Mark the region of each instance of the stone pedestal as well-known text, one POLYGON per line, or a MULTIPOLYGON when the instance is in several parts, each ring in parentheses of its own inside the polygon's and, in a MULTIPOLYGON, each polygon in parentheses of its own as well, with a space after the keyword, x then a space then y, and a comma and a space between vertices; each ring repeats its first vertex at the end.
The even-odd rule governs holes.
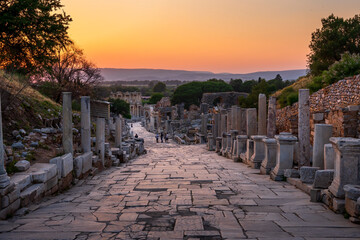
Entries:
POLYGON ((299 153, 299 167, 306 166, 310 166, 310 117, 309 94, 309 89, 299 89, 298 113, 298 128, 299 148, 300 152, 299 153))
POLYGON ((254 152, 254 141, 251 139, 247 139, 246 147, 246 151, 245 162, 247 164, 249 164, 251 158, 254 152))
POLYGON ((335 150, 336 157, 335 158, 335 170, 334 179, 329 189, 329 190, 335 197, 343 199, 345 197, 344 186, 348 184, 360 185, 360 139, 350 138, 337 138, 331 137, 330 142, 332 143, 335 150))
POLYGON ((263 160, 264 160, 265 156, 265 148, 263 140, 263 139, 267 137, 263 135, 255 135, 250 138, 254 141, 254 152, 252 156, 251 157, 249 164, 252 168, 259 169, 263 160))
POLYGON ((230 151, 228 153, 228 157, 232 158, 230 157, 232 157, 233 149, 235 148, 234 141, 236 141, 236 136, 238 135, 238 131, 236 130, 232 130, 230 131, 231 139, 231 144, 230 151))
POLYGON ((227 146, 227 134, 225 131, 223 134, 222 132, 222 137, 221 148, 219 154, 219 155, 223 155, 225 153, 227 146))
POLYGON ((115 146, 121 150, 122 140, 122 121, 121 116, 119 116, 116 118, 115 131, 115 146))
POLYGON ((71 92, 63 92, 63 103, 62 118, 63 116, 62 123, 62 129, 63 131, 62 142, 65 154, 69 153, 73 154, 73 146, 72 117, 72 109, 71 92))
POLYGON ((237 156, 239 161, 246 158, 245 155, 246 157, 247 143, 247 135, 238 135, 237 138, 237 156))
POLYGON ((268 109, 267 128, 267 137, 271 138, 275 138, 274 137, 276 133, 276 99, 275 97, 271 97, 269 98, 268 109))
POLYGON ((215 152, 218 153, 221 151, 222 143, 222 138, 221 137, 217 137, 216 140, 216 145, 215 152))
POLYGON ((267 134, 266 121, 267 121, 266 116, 266 95, 264 94, 259 94, 258 99, 258 135, 265 135, 267 134))
POLYGON ((208 134, 207 141, 207 146, 209 151, 214 151, 215 149, 214 138, 212 134, 210 134, 212 133, 208 134))
POLYGON ((82 96, 81 99, 81 143, 82 149, 84 153, 92 151, 91 150, 91 128, 90 109, 90 97, 88 96, 82 96))
POLYGON ((0 189, 3 189, 9 186, 10 182, 10 179, 8 175, 7 174, 5 167, 5 151, 3 141, 2 119, 1 98, 1 91, 0 93, 0 189))
POLYGON ((227 134, 226 137, 226 147, 224 151, 223 156, 228 157, 228 156, 231 152, 231 134, 227 134))
POLYGON ((247 128, 247 134, 249 138, 253 135, 257 135, 257 113, 256 108, 251 108, 247 109, 246 119, 247 125, 246 130, 247 128))
POLYGON ((319 167, 320 169, 324 169, 324 145, 329 143, 329 140, 332 135, 332 125, 324 124, 315 124, 315 134, 314 138, 313 155, 313 167, 319 167))
POLYGON ((105 155, 105 119, 103 118, 97 118, 96 125, 96 152, 98 156, 99 156, 101 160, 103 165, 104 165, 105 155))
POLYGON ((265 156, 264 160, 261 165, 260 169, 260 173, 263 174, 270 174, 271 170, 276 166, 276 159, 277 143, 275 138, 264 138, 263 141, 265 145, 265 156))
POLYGON ((289 133, 281 133, 280 135, 276 135, 275 138, 277 142, 277 151, 276 164, 275 168, 271 171, 270 175, 271 179, 275 180, 276 181, 280 181, 284 180, 284 170, 287 169, 291 169, 293 166, 293 157, 294 145, 297 139, 297 138, 289 133))

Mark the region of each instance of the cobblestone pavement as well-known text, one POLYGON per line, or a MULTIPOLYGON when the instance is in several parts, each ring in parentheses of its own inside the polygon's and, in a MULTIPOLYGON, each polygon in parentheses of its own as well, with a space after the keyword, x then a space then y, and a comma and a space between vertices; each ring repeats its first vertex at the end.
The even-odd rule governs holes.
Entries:
POLYGON ((323 204, 309 202, 309 196, 287 183, 270 181, 268 176, 259 175, 259 170, 250 169, 246 165, 218 156, 213 152, 206 151, 204 145, 181 146, 171 143, 154 143, 154 134, 145 132, 137 123, 134 127, 134 132, 145 138, 148 154, 140 157, 124 166, 110 169, 79 183, 63 194, 50 198, 38 205, 31 205, 29 214, 6 221, 0 221, 0 239, 244 239, 356 239, 360 239, 360 227, 327 209, 323 204))

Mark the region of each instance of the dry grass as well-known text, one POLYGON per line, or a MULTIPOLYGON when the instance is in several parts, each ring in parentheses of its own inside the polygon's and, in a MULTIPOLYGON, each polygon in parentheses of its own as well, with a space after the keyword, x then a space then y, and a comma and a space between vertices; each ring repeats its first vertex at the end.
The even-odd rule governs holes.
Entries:
POLYGON ((299 89, 306 88, 306 87, 312 80, 312 78, 307 76, 302 76, 304 77, 301 77, 294 83, 293 84, 275 92, 272 96, 277 97, 279 97, 283 91, 289 88, 292 88, 297 92, 299 89))

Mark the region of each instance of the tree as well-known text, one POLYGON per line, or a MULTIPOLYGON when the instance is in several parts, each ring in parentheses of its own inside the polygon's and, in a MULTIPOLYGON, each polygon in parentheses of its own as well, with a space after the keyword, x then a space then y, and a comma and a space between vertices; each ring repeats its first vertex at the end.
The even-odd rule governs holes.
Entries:
POLYGON ((40 72, 43 68, 51 67, 56 60, 56 53, 58 49, 64 47, 71 42, 67 32, 69 24, 72 20, 70 16, 61 11, 63 6, 61 5, 60 0, 2 0, 0 3, 0 27, 1 31, 0 38, 0 67, 9 72, 14 72, 26 75, 40 72))
POLYGON ((153 92, 164 92, 166 89, 166 84, 162 82, 158 82, 153 88, 153 92))
POLYGON ((130 111, 130 104, 123 100, 119 99, 109 99, 110 105, 110 111, 113 113, 117 115, 121 114, 124 117, 129 119, 131 118, 130 111))
POLYGON ((149 104, 155 104, 159 101, 164 97, 164 95, 160 93, 154 93, 149 100, 149 104))
POLYGON ((64 91, 69 91, 73 93, 73 97, 77 98, 83 95, 91 95, 92 93, 93 87, 97 86, 103 79, 101 75, 100 69, 96 68, 94 64, 85 59, 84 55, 82 50, 72 44, 63 49, 58 49, 56 57, 56 62, 51 67, 46 69, 46 71, 42 72, 38 77, 44 83, 52 83, 47 85, 53 85, 55 90, 51 96, 54 100, 58 102, 60 101, 61 93, 64 91))
POLYGON ((176 88, 172 97, 171 101, 173 105, 181 103, 185 103, 185 108, 189 108, 191 104, 199 105, 202 97, 203 93, 222 92, 233 91, 233 88, 222 80, 212 79, 205 82, 196 82, 196 81, 184 84, 176 88))
POLYGON ((239 92, 241 92, 242 91, 243 81, 242 79, 231 79, 229 84, 233 87, 234 91, 239 92))
POLYGON ((360 53, 360 16, 356 14, 353 18, 345 19, 336 17, 332 13, 330 16, 321 20, 322 24, 322 28, 315 31, 312 34, 310 45, 310 53, 308 56, 308 64, 312 75, 316 76, 320 75, 324 71, 328 69, 330 65, 341 59, 341 55, 346 52, 353 53, 360 53))

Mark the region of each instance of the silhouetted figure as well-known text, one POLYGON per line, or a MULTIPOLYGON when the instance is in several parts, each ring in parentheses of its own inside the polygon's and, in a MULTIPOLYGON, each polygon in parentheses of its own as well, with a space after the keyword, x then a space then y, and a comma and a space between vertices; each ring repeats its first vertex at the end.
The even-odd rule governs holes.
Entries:
POLYGON ((138 136, 139 135, 135 134, 135 138, 138 138, 138 136))
POLYGON ((163 141, 164 135, 162 131, 160 136, 161 140, 161 143, 163 143, 163 141))
POLYGON ((158 144, 159 140, 159 134, 156 134, 155 139, 156 137, 156 141, 158 144))

